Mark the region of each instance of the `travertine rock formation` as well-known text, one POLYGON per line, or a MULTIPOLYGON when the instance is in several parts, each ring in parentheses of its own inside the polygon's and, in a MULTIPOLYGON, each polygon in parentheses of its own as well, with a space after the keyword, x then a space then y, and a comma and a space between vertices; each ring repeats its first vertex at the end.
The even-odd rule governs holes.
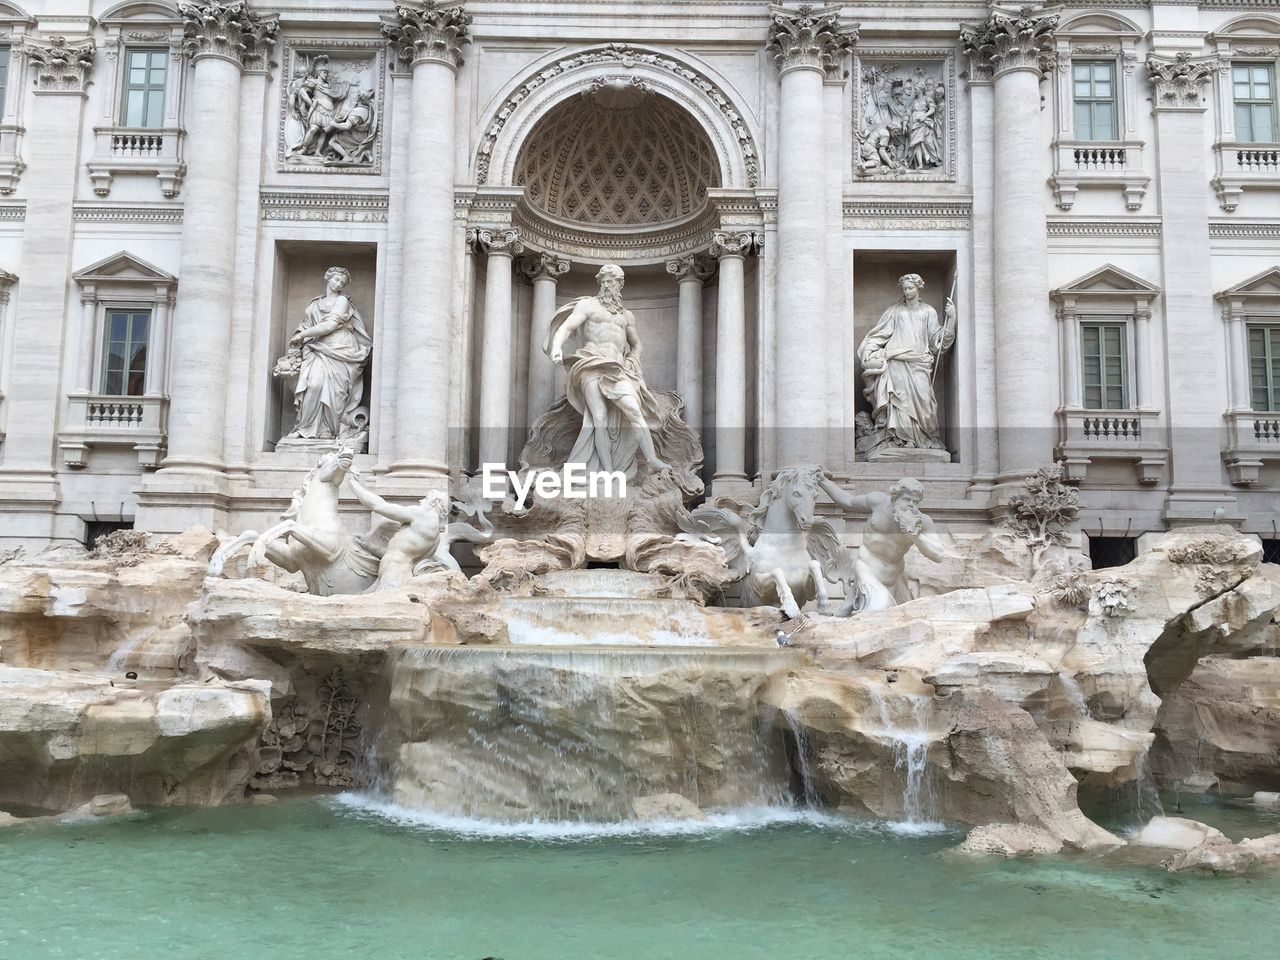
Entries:
POLYGON ((251 773, 251 747, 270 716, 267 683, 251 681, 231 684, 219 682, 129 686, 102 676, 0 666, 0 802, 63 810, 106 792, 124 792, 135 805, 216 804, 240 798, 251 773))

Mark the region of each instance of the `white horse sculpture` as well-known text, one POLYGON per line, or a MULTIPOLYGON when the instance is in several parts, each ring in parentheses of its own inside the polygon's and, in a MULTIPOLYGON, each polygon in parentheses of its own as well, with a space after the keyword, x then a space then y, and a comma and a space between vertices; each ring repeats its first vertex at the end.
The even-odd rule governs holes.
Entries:
POLYGON ((789 618, 799 617, 801 607, 816 596, 819 613, 827 613, 830 605, 825 581, 847 576, 847 551, 828 522, 813 519, 822 470, 819 466, 806 465, 781 470, 766 489, 757 507, 747 516, 722 507, 702 506, 681 519, 682 537, 720 544, 735 579, 743 579, 742 604, 748 606, 765 604, 779 606, 789 618))
POLYGON ((266 560, 290 572, 302 572, 310 593, 322 596, 363 593, 377 578, 379 560, 389 532, 385 522, 377 522, 364 537, 355 537, 343 525, 338 512, 338 493, 353 462, 353 450, 346 449, 325 455, 302 482, 281 522, 261 533, 248 531, 221 546, 211 559, 209 570, 211 576, 220 576, 227 560, 249 543, 253 544, 248 560, 251 567, 260 565, 266 560))

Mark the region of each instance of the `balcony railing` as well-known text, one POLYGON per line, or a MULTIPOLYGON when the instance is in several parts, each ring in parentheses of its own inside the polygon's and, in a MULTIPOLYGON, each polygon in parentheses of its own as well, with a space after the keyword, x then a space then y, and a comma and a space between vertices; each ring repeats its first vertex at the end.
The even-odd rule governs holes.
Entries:
POLYGON ((95 131, 95 153, 87 165, 95 194, 102 197, 108 196, 115 176, 123 174, 153 173, 159 181, 164 197, 177 196, 185 170, 185 164, 182 158, 183 131, 177 128, 138 129, 119 127, 97 127, 95 131))
POLYGON ((1215 161, 1217 173, 1212 182, 1222 208, 1229 212, 1237 208, 1245 189, 1280 189, 1280 144, 1260 144, 1229 142, 1215 144, 1215 161))
POLYGON ((92 394, 73 394, 68 397, 68 410, 66 424, 59 434, 59 445, 65 465, 74 469, 86 466, 90 449, 97 446, 131 446, 138 455, 139 465, 145 469, 153 469, 158 466, 165 450, 168 398, 161 396, 126 397, 92 394))
POLYGON ((1137 211, 1142 206, 1150 179, 1143 171, 1142 158, 1144 144, 1140 141, 1095 141, 1061 140, 1054 143, 1054 174, 1050 182, 1055 192, 1055 201, 1060 209, 1069 210, 1073 207, 1079 190, 1086 187, 1108 187, 1121 189, 1125 196, 1126 208, 1137 211))
POLYGON ((1260 471, 1266 462, 1280 462, 1280 412, 1236 411, 1226 414, 1227 440, 1223 455, 1234 484, 1245 486, 1258 482, 1260 471))
POLYGON ((1126 461, 1134 464, 1139 482, 1153 485, 1161 480, 1168 461, 1167 442, 1158 428, 1159 412, 1147 410, 1101 411, 1064 408, 1058 411, 1059 431, 1058 458, 1065 462, 1067 478, 1076 481, 1084 479, 1089 465, 1097 461, 1126 461))

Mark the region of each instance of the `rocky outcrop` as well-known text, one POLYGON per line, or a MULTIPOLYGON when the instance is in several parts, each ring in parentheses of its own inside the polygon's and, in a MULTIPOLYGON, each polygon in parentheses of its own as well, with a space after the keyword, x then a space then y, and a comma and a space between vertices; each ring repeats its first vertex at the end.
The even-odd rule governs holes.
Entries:
POLYGON ((1011 858, 1029 855, 1042 855, 1058 853, 1063 847, 1062 841, 1047 831, 1024 824, 996 823, 973 828, 955 852, 971 856, 996 856, 1004 858, 1011 858))
POLYGON ((1224 838, 1211 839, 1191 849, 1181 852, 1165 864, 1172 872, 1193 872, 1223 874, 1239 874, 1261 869, 1280 869, 1280 833, 1263 837, 1243 840, 1236 844, 1224 838))
POLYGON ((1215 828, 1195 820, 1178 817, 1157 816, 1153 818, 1138 831, 1128 838, 1128 842, 1133 845, 1173 850, 1189 850, 1208 842, 1216 843, 1227 839, 1223 833, 1215 828))
POLYGON ((124 793, 137 806, 176 804, 219 804, 241 796, 252 770, 252 747, 271 715, 265 682, 151 684, 127 686, 103 676, 14 668, 0 668, 0 802, 65 811, 102 793, 124 793))
POLYGON ((1259 788, 1280 790, 1280 657, 1254 657, 1236 660, 1210 656, 1200 661, 1187 679, 1163 701, 1157 720, 1157 732, 1152 754, 1153 770, 1160 781, 1191 791, 1215 790, 1228 794, 1249 793, 1259 788))

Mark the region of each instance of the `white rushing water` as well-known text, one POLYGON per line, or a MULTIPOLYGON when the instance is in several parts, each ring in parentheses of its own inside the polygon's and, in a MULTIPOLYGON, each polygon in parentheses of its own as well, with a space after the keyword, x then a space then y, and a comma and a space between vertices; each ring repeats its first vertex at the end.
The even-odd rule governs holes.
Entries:
POLYGON ((921 830, 927 832, 944 828, 936 819, 936 806, 927 764, 929 747, 937 738, 928 728, 932 704, 927 696, 908 694, 895 694, 895 699, 910 703, 909 718, 906 724, 894 720, 888 699, 877 687, 869 685, 867 691, 878 711, 879 728, 870 732, 893 743, 895 769, 904 772, 905 783, 902 803, 904 815, 903 830, 917 832, 921 830))

